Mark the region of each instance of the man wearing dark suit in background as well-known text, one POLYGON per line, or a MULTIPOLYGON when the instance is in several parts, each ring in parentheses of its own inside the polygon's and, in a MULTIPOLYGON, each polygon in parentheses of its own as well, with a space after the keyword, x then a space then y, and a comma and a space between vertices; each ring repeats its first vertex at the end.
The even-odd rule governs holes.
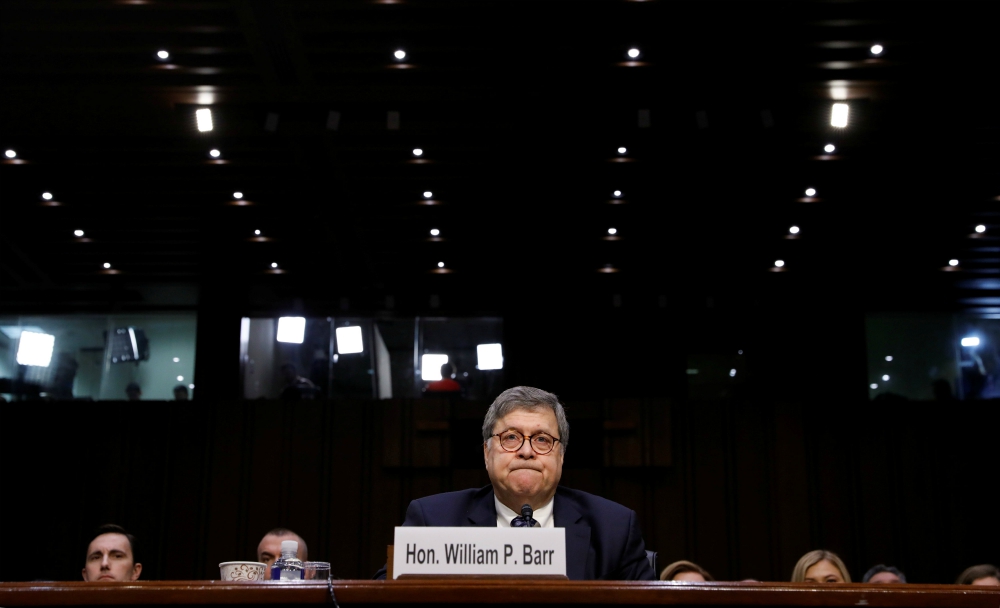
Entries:
MULTIPOLYGON (((644 543, 635 512, 621 505, 597 496, 558 486, 570 430, 563 407, 554 394, 530 387, 516 387, 503 392, 488 409, 483 426, 483 454, 491 486, 435 495, 411 501, 403 526, 561 527, 566 529, 567 576, 573 580, 655 580, 655 574, 646 556, 644 543), (520 514, 524 505, 531 506, 532 513, 527 520, 520 514)), ((384 567, 375 578, 385 578, 384 567)))

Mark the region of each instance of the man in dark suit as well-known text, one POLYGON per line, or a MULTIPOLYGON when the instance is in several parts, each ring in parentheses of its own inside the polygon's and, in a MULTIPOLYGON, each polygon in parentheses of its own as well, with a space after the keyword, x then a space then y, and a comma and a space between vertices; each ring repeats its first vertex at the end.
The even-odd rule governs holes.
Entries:
MULTIPOLYGON (((563 407, 554 394, 530 387, 516 387, 503 392, 489 408, 483 423, 483 454, 491 485, 483 488, 440 494, 412 501, 407 510, 404 526, 559 527, 566 528, 567 574, 571 580, 655 580, 655 574, 646 556, 644 543, 635 512, 621 505, 594 495, 558 486, 569 435, 569 427, 563 407)), ((375 578, 385 578, 384 568, 375 578)))

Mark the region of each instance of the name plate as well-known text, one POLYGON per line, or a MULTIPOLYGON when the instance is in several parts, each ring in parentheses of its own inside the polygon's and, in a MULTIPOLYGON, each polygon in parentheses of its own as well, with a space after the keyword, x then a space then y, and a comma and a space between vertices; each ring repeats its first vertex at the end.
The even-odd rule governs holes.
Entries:
POLYGON ((566 576, 566 548, 564 528, 501 528, 475 527, 396 527, 393 556, 393 578, 408 575, 527 575, 566 576))

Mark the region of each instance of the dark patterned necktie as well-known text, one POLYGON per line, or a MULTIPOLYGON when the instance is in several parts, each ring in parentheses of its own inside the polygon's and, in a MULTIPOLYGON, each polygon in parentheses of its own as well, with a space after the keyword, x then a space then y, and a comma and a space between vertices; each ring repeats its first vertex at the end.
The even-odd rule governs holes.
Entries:
POLYGON ((521 509, 521 515, 516 517, 511 520, 511 527, 534 527, 538 525, 537 521, 532 518, 533 511, 530 505, 524 504, 521 509))

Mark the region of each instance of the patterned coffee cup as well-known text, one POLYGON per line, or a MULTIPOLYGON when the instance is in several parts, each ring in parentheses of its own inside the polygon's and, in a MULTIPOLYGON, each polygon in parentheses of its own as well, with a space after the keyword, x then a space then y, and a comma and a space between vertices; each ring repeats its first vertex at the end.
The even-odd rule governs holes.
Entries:
POLYGON ((221 577, 221 580, 225 582, 256 582, 265 580, 266 564, 258 562, 231 561, 233 562, 224 562, 219 564, 221 577))

